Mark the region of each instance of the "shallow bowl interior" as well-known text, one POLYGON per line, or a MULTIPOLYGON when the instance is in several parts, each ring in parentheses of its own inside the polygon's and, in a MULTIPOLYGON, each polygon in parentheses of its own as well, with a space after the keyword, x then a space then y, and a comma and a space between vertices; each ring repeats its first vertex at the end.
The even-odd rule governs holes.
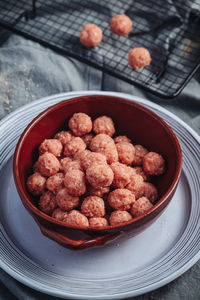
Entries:
MULTIPOLYGON (((38 148, 41 142, 46 138, 52 138, 59 130, 67 130, 69 118, 76 112, 83 112, 88 114, 94 119, 99 116, 106 115, 112 118, 115 124, 117 135, 126 135, 131 138, 134 144, 140 144, 152 151, 160 153, 166 159, 166 170, 165 174, 154 178, 153 182, 157 187, 159 194, 159 201, 147 215, 156 216, 156 211, 160 212, 167 204, 171 198, 175 190, 181 171, 181 150, 177 138, 167 124, 153 112, 143 106, 132 101, 110 96, 93 95, 89 96, 84 96, 75 98, 61 102, 49 108, 43 112, 31 122, 22 135, 16 148, 14 159, 14 175, 17 188, 23 202, 26 207, 32 215, 40 220, 45 220, 52 223, 64 226, 63 222, 58 221, 44 214, 37 208, 36 199, 29 194, 26 187, 26 182, 27 178, 32 172, 32 167, 38 156, 38 148)), ((141 218, 137 218, 128 222, 127 224, 136 223, 140 224, 141 218)), ((115 226, 102 229, 102 231, 116 229, 121 226, 115 226)))

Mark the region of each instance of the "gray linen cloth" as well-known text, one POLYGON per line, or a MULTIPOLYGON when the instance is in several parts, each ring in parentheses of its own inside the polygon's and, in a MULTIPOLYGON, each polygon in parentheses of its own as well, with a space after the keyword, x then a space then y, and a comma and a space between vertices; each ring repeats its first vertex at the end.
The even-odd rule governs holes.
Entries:
MULTIPOLYGON (((200 134, 200 73, 199 71, 191 81, 177 98, 173 99, 163 100, 146 93, 130 84, 124 82, 71 58, 60 55, 36 43, 5 31, 1 29, 0 34, 0 119, 24 104, 29 103, 42 97, 62 92, 86 90, 99 90, 123 92, 149 99, 150 100, 161 105, 178 116, 200 134)), ((168 299, 186 299, 195 300, 200 299, 200 291, 199 287, 200 273, 200 262, 197 262, 192 268, 180 277, 171 283, 157 290, 142 296, 135 297, 136 300, 159 299, 165 300, 168 299)), ((18 282, 7 274, 2 270, 0 270, 0 300, 21 299, 35 300, 38 299, 59 299, 54 297, 48 296, 31 289, 18 282)))

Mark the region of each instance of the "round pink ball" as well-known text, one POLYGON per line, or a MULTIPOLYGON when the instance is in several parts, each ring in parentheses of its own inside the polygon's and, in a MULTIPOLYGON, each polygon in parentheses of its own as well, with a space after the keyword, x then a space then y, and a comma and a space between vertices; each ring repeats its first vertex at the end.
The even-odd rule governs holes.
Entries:
POLYGON ((81 44, 82 44, 87 47, 94 47, 100 44, 102 40, 103 36, 102 31, 99 27, 93 24, 85 24, 82 29, 80 35, 80 40, 81 44))
POLYGON ((110 186, 112 182, 114 177, 112 169, 106 164, 93 163, 93 164, 88 167, 86 171, 86 177, 89 183, 95 188, 102 188, 100 187, 110 186))
POLYGON ((114 174, 114 178, 112 184, 113 187, 116 188, 124 188, 130 182, 131 172, 128 166, 124 164, 117 162, 116 163, 112 163, 110 166, 114 174))
POLYGON ((75 113, 70 119, 68 124, 70 129, 71 129, 75 136, 79 136, 79 137, 84 135, 88 133, 92 130, 92 121, 90 117, 87 114, 83 113, 79 112, 81 113, 75 113))
POLYGON ((62 132, 58 132, 55 136, 54 139, 58 139, 62 144, 63 146, 66 145, 70 140, 71 142, 72 136, 72 134, 68 131, 60 131, 62 132))
POLYGON ((59 208, 57 208, 53 211, 52 216, 52 217, 60 221, 64 221, 65 223, 66 218, 68 213, 65 211, 63 211, 59 208))
POLYGON ((79 197, 77 197, 71 196, 66 188, 63 188, 59 190, 56 196, 57 205, 58 205, 61 210, 65 211, 69 211, 75 208, 79 205, 79 197))
POLYGON ((149 152, 144 156, 143 161, 143 168, 146 173, 152 175, 160 175, 164 173, 165 167, 165 161, 161 155, 155 152, 149 152))
POLYGON ((116 144, 120 142, 126 142, 131 143, 131 141, 127 136, 123 135, 124 136, 118 136, 114 138, 114 141, 116 144))
POLYGON ((85 175, 82 171, 75 169, 71 169, 65 174, 64 183, 65 186, 69 194, 73 196, 79 196, 83 195, 86 191, 86 188, 85 175))
POLYGON ((110 193, 108 197, 108 202, 111 207, 117 210, 129 210, 131 206, 135 201, 135 197, 133 193, 127 189, 116 189, 110 193))
POLYGON ((55 174, 51 176, 47 179, 46 184, 47 189, 55 194, 64 186, 64 174, 62 173, 59 173, 55 174))
POLYGON ((39 170, 39 171, 43 176, 47 176, 48 177, 55 174, 59 171, 60 167, 60 163, 58 159, 51 153, 47 152, 45 152, 45 153, 40 156, 39 155, 37 166, 39 170))
POLYGON ((64 148, 64 155, 67 157, 73 157, 77 152, 85 150, 86 146, 86 145, 80 137, 74 137, 71 141, 66 144, 64 148))
POLYGON ((136 70, 149 65, 151 62, 151 56, 149 52, 146 48, 134 48, 130 50, 128 56, 129 65, 134 69, 136 70))
POLYGON ((111 118, 106 116, 101 116, 97 118, 93 121, 93 130, 96 134, 100 134, 101 133, 106 134, 110 136, 111 136, 115 133, 115 129, 114 124, 111 118))
POLYGON ((123 14, 118 14, 120 15, 116 15, 111 19, 110 23, 110 27, 112 32, 118 35, 125 36, 129 34, 131 32, 132 28, 132 22, 130 18, 127 15, 123 14))
POLYGON ((40 155, 46 153, 44 152, 49 152, 56 156, 57 157, 61 155, 63 147, 61 142, 59 140, 55 139, 45 139, 41 144, 39 148, 39 153, 40 155))
POLYGON ((133 165, 137 165, 138 166, 142 165, 144 156, 148 153, 148 150, 141 145, 137 145, 133 146, 135 147, 135 154, 133 162, 133 165))
POLYGON ((45 190, 46 178, 39 173, 37 172, 32 175, 28 177, 27 182, 27 186, 30 193, 36 196, 41 195, 44 191, 45 190))
POLYGON ((131 214, 129 213, 130 212, 117 210, 112 212, 109 218, 109 222, 111 226, 119 225, 120 224, 124 224, 122 223, 127 222, 131 220, 132 218, 131 214))
POLYGON ((124 142, 119 142, 121 143, 117 143, 116 146, 118 154, 119 160, 121 163, 129 165, 133 162, 135 155, 135 150, 134 146, 130 143, 124 142))
POLYGON ((39 206, 40 210, 47 214, 51 214, 53 211, 57 206, 56 198, 54 194, 52 192, 48 191, 44 192, 41 196, 39 200, 39 206))
POLYGON ((94 217, 89 219, 89 224, 91 228, 95 228, 108 226, 108 222, 106 218, 98 217, 94 217))
POLYGON ((138 175, 134 173, 131 174, 133 175, 131 175, 129 184, 125 187, 132 192, 134 194, 136 199, 137 199, 143 196, 143 180, 142 176, 138 175))
POLYGON ((90 217, 103 217, 105 214, 105 206, 104 201, 102 198, 95 196, 89 196, 84 199, 82 204, 81 207, 81 211, 85 216, 90 217))
POLYGON ((145 214, 146 213, 153 207, 152 203, 145 197, 142 197, 137 200, 136 201, 132 206, 131 209, 131 213, 133 217, 138 217, 145 214))
POLYGON ((83 215, 83 214, 76 210, 73 210, 69 212, 66 218, 66 223, 71 226, 74 227, 89 227, 89 223, 87 217, 83 215))

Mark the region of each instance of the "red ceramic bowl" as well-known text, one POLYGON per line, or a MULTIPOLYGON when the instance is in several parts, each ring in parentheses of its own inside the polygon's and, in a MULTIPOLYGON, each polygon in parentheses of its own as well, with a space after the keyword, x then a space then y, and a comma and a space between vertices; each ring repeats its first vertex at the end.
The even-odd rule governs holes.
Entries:
POLYGON ((49 108, 40 114, 30 123, 21 136, 15 151, 13 168, 16 187, 24 205, 31 214, 39 226, 43 234, 66 247, 74 249, 80 249, 102 245, 109 242, 128 238, 136 234, 141 231, 154 221, 163 211, 170 201, 176 189, 181 172, 182 160, 181 148, 175 135, 169 126, 157 115, 143 106, 132 101, 110 96, 93 95, 79 97, 61 102, 49 108), (115 124, 117 134, 126 135, 132 139, 135 144, 140 144, 144 146, 148 149, 159 153, 165 158, 167 165, 165 174, 154 179, 154 183, 159 191, 159 200, 150 211, 143 216, 134 219, 126 223, 122 226, 108 226, 101 229, 87 229, 79 227, 72 228, 64 223, 49 216, 40 211, 35 204, 37 200, 28 193, 26 186, 27 177, 32 173, 32 167, 38 156, 38 148, 41 142, 46 138, 51 138, 59 131, 67 128, 68 120, 75 112, 85 112, 93 118, 103 115, 111 116, 115 124))

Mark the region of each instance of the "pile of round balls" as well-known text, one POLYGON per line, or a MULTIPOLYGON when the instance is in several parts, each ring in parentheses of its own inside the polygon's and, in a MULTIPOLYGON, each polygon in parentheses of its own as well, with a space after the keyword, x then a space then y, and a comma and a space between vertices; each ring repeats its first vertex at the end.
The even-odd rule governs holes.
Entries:
MULTIPOLYGON (((94 24, 85 24, 82 29, 80 35, 80 43, 86 47, 94 47, 100 44, 102 40, 103 36, 103 34, 101 28, 94 24)), ((149 52, 146 48, 141 47, 137 47, 132 49, 131 49, 128 54, 128 62, 131 67, 136 70, 143 67, 148 66, 151 62, 151 56, 149 52)), ((126 15, 124 14, 118 14, 120 15, 116 15, 111 19, 110 24, 110 28, 113 33, 121 36, 125 36, 129 34, 131 32, 132 28, 132 22, 130 18, 126 15)))
POLYGON ((68 125, 70 130, 58 132, 52 139, 45 139, 39 147, 39 157, 33 167, 34 173, 28 177, 27 184, 28 189, 31 194, 39 197, 38 202, 38 206, 41 211, 71 226, 75 226, 95 228, 103 227, 108 225, 115 226, 131 220, 144 214, 150 210, 156 202, 158 198, 158 193, 156 188, 150 181, 153 175, 157 176, 163 174, 165 167, 165 162, 163 158, 160 154, 154 152, 150 152, 141 145, 134 145, 127 136, 117 136, 112 138, 115 133, 115 128, 112 119, 106 116, 100 116, 93 121, 87 114, 79 112, 74 114, 69 120, 68 125))

